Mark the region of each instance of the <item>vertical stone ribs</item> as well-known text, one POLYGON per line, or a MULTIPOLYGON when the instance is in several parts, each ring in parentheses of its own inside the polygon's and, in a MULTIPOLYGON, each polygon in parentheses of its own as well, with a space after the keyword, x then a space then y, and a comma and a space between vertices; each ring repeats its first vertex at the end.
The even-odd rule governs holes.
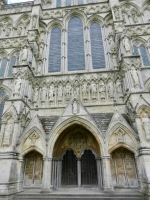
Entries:
POLYGON ((40 117, 40 119, 46 134, 49 134, 53 128, 57 121, 59 117, 60 116, 51 116, 49 117, 40 117))

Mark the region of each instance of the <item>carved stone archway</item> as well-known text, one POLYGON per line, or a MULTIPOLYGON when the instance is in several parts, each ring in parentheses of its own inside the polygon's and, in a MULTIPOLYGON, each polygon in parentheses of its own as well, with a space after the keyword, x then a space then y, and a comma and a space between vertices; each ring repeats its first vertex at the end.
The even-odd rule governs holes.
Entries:
MULTIPOLYGON (((101 183, 100 179, 102 179, 101 171, 100 166, 101 168, 100 153, 100 147, 97 141, 93 135, 85 128, 80 125, 74 124, 61 133, 56 142, 54 146, 53 153, 53 157, 52 172, 53 176, 52 181, 54 187, 59 187, 63 186, 64 182, 64 175, 65 173, 67 178, 68 177, 69 172, 68 168, 66 164, 66 160, 68 160, 68 162, 71 167, 71 171, 76 172, 77 170, 77 181, 76 186, 82 186, 82 177, 81 177, 83 173, 80 173, 84 170, 80 169, 83 167, 81 163, 82 159, 85 156, 84 162, 88 162, 89 162, 87 155, 84 155, 88 152, 91 159, 92 159, 93 167, 96 172, 96 180, 94 183, 92 179, 88 179, 87 185, 96 185, 100 187, 101 187, 100 183, 101 183), (70 164, 70 159, 74 164, 75 170, 73 167, 71 163, 70 164), (72 155, 72 157, 70 158, 68 157, 72 155), (68 173, 67 175, 67 171, 68 169, 68 173)), ((74 178, 72 174, 72 176, 70 176, 70 179, 76 180, 76 173, 74 178)), ((64 184, 68 186, 69 180, 68 182, 64 184)), ((84 163, 84 167, 87 165, 84 163)), ((86 185, 86 182, 84 182, 84 185, 86 185)), ((91 168, 92 170, 92 165, 91 168)))

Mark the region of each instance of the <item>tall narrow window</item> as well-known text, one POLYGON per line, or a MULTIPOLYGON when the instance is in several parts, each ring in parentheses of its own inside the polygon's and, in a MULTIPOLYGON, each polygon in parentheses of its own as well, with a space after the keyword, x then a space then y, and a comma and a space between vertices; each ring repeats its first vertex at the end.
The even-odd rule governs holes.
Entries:
POLYGON ((84 70, 85 68, 84 48, 83 30, 83 25, 81 19, 77 17, 74 17, 69 21, 68 26, 68 71, 84 70))
POLYGON ((57 7, 61 7, 61 0, 57 0, 56 8, 57 7))
POLYGON ((4 91, 0 91, 0 129, 1 127, 1 119, 3 112, 5 101, 8 99, 4 91))
POLYGON ((92 0, 86 0, 89 2, 87 3, 92 3, 94 1, 92 0))
POLYGON ((52 29, 51 33, 50 42, 49 55, 49 59, 48 72, 60 72, 61 60, 61 32, 60 28, 56 27, 52 29))
POLYGON ((145 47, 146 46, 141 45, 143 46, 140 46, 140 51, 143 62, 144 66, 150 66, 150 62, 148 56, 147 51, 145 47))
POLYGON ((66 0, 66 6, 71 6, 71 0, 66 0))
POLYGON ((10 60, 10 62, 7 76, 10 77, 12 76, 12 68, 16 63, 16 57, 12 57, 10 60))
POLYGON ((92 59, 93 69, 96 69, 105 68, 105 61, 104 50, 102 38, 101 28, 98 23, 93 23, 90 28, 91 45, 92 59))
POLYGON ((83 0, 78 0, 78 4, 81 5, 79 4, 83 4, 83 0))
POLYGON ((4 77, 7 64, 7 58, 3 58, 3 59, 1 63, 0 70, 0 77, 4 77))

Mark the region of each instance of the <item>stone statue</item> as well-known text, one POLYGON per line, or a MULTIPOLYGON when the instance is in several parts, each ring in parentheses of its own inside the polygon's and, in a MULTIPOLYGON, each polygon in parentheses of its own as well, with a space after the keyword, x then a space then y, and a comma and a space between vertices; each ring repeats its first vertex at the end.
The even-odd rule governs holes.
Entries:
POLYGON ((40 42, 39 47, 39 57, 42 58, 43 54, 44 42, 42 42, 44 41, 40 42))
POLYGON ((22 27, 19 26, 17 30, 17 35, 21 35, 22 31, 22 27))
POLYGON ((110 52, 112 53, 116 53, 116 46, 112 35, 110 35, 109 38, 110 52))
POLYGON ((70 85, 68 84, 66 87, 66 97, 69 98, 70 98, 72 93, 71 90, 72 89, 70 85))
POLYGON ((3 143, 4 147, 5 145, 8 146, 10 145, 10 139, 12 135, 13 131, 13 121, 12 123, 11 119, 9 119, 6 125, 4 134, 3 143))
POLYGON ((147 139, 150 139, 150 121, 147 114, 145 113, 142 119, 143 128, 144 128, 147 139))
POLYGON ((99 86, 99 91, 101 100, 104 101, 106 97, 106 88, 104 83, 101 79, 99 86))
POLYGON ((76 100, 74 100, 73 103, 72 108, 73 106, 73 114, 77 114, 78 112, 78 104, 76 100))
POLYGON ((134 9, 132 12, 132 16, 134 23, 138 23, 138 18, 137 13, 134 9))
POLYGON ((50 86, 49 95, 49 101, 52 102, 54 101, 54 86, 52 85, 50 86))
POLYGON ((92 83, 91 86, 91 95, 92 99, 96 99, 97 89, 95 83, 92 83))
POLYGON ((17 77, 19 78, 15 80, 14 94, 15 95, 19 96, 20 94, 20 92, 22 81, 20 77, 17 77))
POLYGON ((26 63, 28 58, 28 51, 27 46, 25 46, 22 51, 21 56, 21 63, 26 63))
POLYGON ((120 20, 120 14, 119 7, 115 7, 114 10, 115 19, 118 20, 120 20))
POLYGON ((47 91, 47 87, 45 86, 44 85, 41 91, 41 102, 45 102, 46 101, 47 91))
POLYGON ((108 94, 110 99, 112 100, 114 97, 114 93, 113 84, 112 80, 109 79, 108 82, 108 94))
POLYGON ((131 50, 130 41, 128 37, 126 36, 128 35, 124 35, 122 42, 124 49, 127 54, 131 54, 131 50))
POLYGON ((61 85, 59 85, 58 88, 58 102, 61 101, 62 101, 63 95, 63 90, 61 85))
POLYGON ((36 28, 37 18, 36 16, 33 16, 32 21, 32 28, 35 29, 36 28))
POLYGON ((33 102, 36 103, 38 102, 39 94, 39 89, 37 87, 34 89, 33 98, 33 102))
POLYGON ((88 98, 88 93, 87 84, 85 82, 82 87, 82 95, 84 100, 87 100, 88 98))
POLYGON ((39 61, 38 64, 36 73, 38 74, 36 75, 41 75, 42 67, 42 61, 39 61))
POLYGON ((122 98, 123 97, 122 86, 121 81, 118 79, 117 78, 116 85, 116 90, 119 98, 122 98))
POLYGON ((10 35, 11 29, 9 28, 6 29, 6 34, 4 34, 8 37, 10 35))
POLYGON ((140 85, 139 83, 139 79, 136 69, 133 67, 131 70, 131 75, 133 79, 134 84, 134 88, 137 88, 138 89, 140 85))

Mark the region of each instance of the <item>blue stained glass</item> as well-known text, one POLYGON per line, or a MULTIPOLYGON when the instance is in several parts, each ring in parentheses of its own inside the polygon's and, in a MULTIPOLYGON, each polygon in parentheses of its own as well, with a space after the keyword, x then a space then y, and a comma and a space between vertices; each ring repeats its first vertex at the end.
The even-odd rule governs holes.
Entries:
POLYGON ((57 0, 57 4, 56 7, 61 7, 61 0, 57 0))
POLYGON ((100 24, 94 23, 93 23, 90 28, 91 45, 92 57, 93 70, 94 69, 106 68, 105 67, 105 62, 104 49, 103 45, 101 29, 99 25, 100 24))
MULTIPOLYGON (((8 99, 6 99, 1 102, 0 103, 0 129, 1 127, 1 118, 3 113, 5 101, 8 99)), ((1 92, 0 91, 0 93, 1 93, 1 92)))
POLYGON ((134 55, 138 56, 139 55, 138 48, 135 46, 133 46, 134 55))
POLYGON ((0 69, 0 77, 4 77, 5 72, 7 63, 7 59, 5 57, 2 61, 0 69))
POLYGON ((61 60, 61 32, 60 28, 56 27, 52 29, 51 33, 50 44, 49 57, 49 61, 48 72, 60 72, 61 60))
POLYGON ((12 68, 16 63, 16 58, 14 57, 12 57, 10 61, 8 72, 8 75, 6 76, 11 77, 12 75, 12 68))
POLYGON ((0 91, 0 97, 1 99, 4 95, 5 97, 5 92, 4 91, 0 91))
POLYGON ((88 3, 92 3, 94 1, 92 0, 88 0, 88 3))
POLYGON ((81 19, 77 17, 74 17, 69 21, 68 26, 68 71, 84 70, 85 69, 85 65, 84 48, 83 29, 83 25, 81 19))
POLYGON ((78 4, 83 4, 83 0, 78 0, 78 4))
POLYGON ((71 0, 66 0, 66 6, 71 6, 71 0))
POLYGON ((146 49, 144 46, 140 46, 140 50, 143 62, 144 66, 150 66, 150 63, 146 49))

